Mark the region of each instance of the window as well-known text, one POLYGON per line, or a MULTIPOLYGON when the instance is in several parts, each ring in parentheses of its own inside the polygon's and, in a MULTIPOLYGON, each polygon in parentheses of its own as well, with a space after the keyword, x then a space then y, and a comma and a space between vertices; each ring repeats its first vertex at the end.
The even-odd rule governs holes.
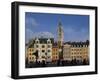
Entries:
POLYGON ((34 49, 31 50, 34 51, 34 49))
POLYGON ((47 42, 50 43, 50 41, 47 42))
POLYGON ((57 52, 57 49, 56 50, 57 52))
POLYGON ((50 58, 50 56, 47 57, 50 58))
POLYGON ((50 52, 50 50, 47 51, 50 52))
POLYGON ((40 46, 36 45, 36 49, 37 48, 40 46))
POLYGON ((31 58, 34 59, 34 57, 31 58))
POLYGON ((45 58, 45 56, 42 56, 42 58, 45 58))
POLYGON ((42 45, 42 49, 43 48, 46 46, 42 45))
POLYGON ((48 49, 49 48, 52 46, 48 45, 48 49))
POLYGON ((42 52, 45 52, 45 50, 42 50, 42 52))
POLYGON ((36 43, 39 43, 39 40, 36 40, 36 43))
POLYGON ((57 55, 56 58, 57 60, 57 55))

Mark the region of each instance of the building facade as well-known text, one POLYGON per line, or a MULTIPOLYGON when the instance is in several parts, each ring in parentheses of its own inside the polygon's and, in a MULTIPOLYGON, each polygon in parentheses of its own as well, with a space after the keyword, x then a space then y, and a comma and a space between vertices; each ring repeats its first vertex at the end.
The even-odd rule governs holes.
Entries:
POLYGON ((52 47, 53 39, 45 38, 37 38, 33 40, 33 44, 32 42, 27 49, 27 53, 25 54, 27 54, 28 62, 36 62, 36 59, 38 62, 42 62, 43 60, 47 62, 52 62, 52 47), (36 57, 35 53, 36 54, 37 51, 37 58, 36 57))
POLYGON ((83 62, 84 60, 88 62, 89 58, 89 41, 85 41, 87 42, 68 42, 64 44, 63 51, 63 59, 66 60, 70 60, 68 61, 75 60, 83 62))
POLYGON ((42 62, 42 60, 45 60, 47 62, 51 62, 52 60, 52 44, 50 39, 36 39, 34 45, 34 49, 39 52, 38 53, 39 58, 38 56, 38 61, 42 62))
POLYGON ((57 43, 54 43, 52 47, 52 62, 56 62, 59 58, 59 52, 58 49, 59 51, 57 43))
POLYGON ((71 45, 66 43, 65 45, 64 43, 63 50, 63 60, 67 60, 71 61, 72 60, 71 57, 71 45))
POLYGON ((26 58, 27 58, 28 63, 32 63, 36 61, 35 57, 36 59, 36 57, 33 53, 35 52, 34 48, 27 48, 27 53, 25 54, 27 54, 26 58))

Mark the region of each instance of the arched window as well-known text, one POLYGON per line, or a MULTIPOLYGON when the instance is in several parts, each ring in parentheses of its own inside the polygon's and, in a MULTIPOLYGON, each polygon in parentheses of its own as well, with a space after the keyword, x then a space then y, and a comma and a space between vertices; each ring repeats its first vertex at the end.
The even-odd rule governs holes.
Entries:
POLYGON ((42 45, 42 48, 45 48, 45 45, 42 45))
POLYGON ((51 52, 51 50, 48 50, 48 52, 51 52))
POLYGON ((45 51, 46 50, 42 50, 43 54, 45 51))
POLYGON ((52 47, 50 46, 52 45, 48 45, 48 48, 52 47))
POLYGON ((39 43, 39 41, 36 41, 36 43, 39 43))
POLYGON ((36 49, 37 48, 40 46, 36 45, 36 49))

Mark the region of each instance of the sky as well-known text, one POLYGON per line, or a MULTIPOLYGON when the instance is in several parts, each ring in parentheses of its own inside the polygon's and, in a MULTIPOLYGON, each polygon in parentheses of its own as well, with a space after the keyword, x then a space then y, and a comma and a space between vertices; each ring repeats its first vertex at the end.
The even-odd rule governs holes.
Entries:
POLYGON ((35 34, 41 32, 49 32, 53 34, 54 36, 55 41, 57 41, 57 31, 59 19, 61 22, 63 27, 64 33, 64 40, 65 42, 70 41, 84 41, 89 40, 89 16, 87 15, 79 15, 63 14, 58 14, 44 13, 40 13, 26 12, 25 15, 25 41, 27 42, 31 39, 32 39, 35 34))

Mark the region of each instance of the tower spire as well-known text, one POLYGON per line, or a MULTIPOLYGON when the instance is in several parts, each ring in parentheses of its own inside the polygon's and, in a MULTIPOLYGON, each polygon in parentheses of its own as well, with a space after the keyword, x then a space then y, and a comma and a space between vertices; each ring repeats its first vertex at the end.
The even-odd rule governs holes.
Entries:
POLYGON ((58 26, 58 47, 61 47, 63 44, 63 40, 64 36, 63 33, 63 29, 61 21, 61 19, 59 19, 58 26))
POLYGON ((59 18, 58 21, 58 27, 62 27, 61 18, 59 18))

